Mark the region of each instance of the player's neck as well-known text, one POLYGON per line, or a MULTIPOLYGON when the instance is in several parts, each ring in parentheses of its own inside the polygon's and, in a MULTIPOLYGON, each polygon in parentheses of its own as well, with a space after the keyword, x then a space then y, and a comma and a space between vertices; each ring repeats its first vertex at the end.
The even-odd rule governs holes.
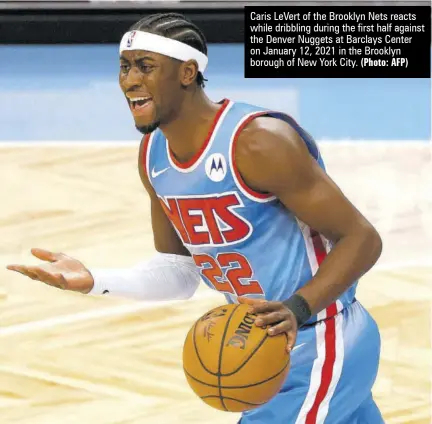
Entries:
POLYGON ((221 105, 212 102, 205 94, 203 90, 199 90, 185 100, 177 117, 167 125, 160 128, 168 141, 170 149, 179 162, 187 162, 198 152, 203 144, 206 140, 217 113, 221 105))

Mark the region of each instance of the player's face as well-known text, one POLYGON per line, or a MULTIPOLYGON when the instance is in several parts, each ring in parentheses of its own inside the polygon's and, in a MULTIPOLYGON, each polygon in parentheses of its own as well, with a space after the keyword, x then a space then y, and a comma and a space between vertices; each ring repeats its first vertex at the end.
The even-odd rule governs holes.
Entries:
POLYGON ((166 123, 175 112, 181 103, 183 90, 178 79, 179 63, 169 58, 155 53, 139 50, 123 52, 120 58, 120 65, 119 82, 122 90, 125 95, 134 118, 137 129, 144 134, 151 132, 161 124, 166 123))

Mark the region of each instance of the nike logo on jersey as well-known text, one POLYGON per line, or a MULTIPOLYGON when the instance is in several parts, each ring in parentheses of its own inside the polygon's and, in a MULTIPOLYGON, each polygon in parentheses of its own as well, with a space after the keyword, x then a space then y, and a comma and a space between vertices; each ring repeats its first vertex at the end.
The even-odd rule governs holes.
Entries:
POLYGON ((171 167, 168 167, 158 171, 155 171, 155 170, 154 166, 151 172, 152 179, 153 178, 155 178, 168 170, 171 167))
POLYGON ((245 207, 242 201, 236 192, 229 192, 218 195, 207 195, 192 197, 159 197, 162 206, 166 214, 174 226, 184 244, 191 245, 210 246, 223 245, 231 245, 247 239, 252 232, 252 225, 243 217, 234 210, 245 207))

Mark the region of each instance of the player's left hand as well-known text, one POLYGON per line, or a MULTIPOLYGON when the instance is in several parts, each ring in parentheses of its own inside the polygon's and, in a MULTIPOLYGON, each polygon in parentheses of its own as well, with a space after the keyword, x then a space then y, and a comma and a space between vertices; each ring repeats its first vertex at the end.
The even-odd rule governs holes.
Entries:
POLYGON ((290 352, 295 344, 298 328, 297 321, 292 311, 285 306, 282 302, 272 301, 268 301, 260 299, 254 299, 243 297, 238 298, 239 303, 250 305, 250 312, 257 315, 255 322, 256 325, 260 327, 270 327, 267 329, 269 336, 273 336, 286 332, 288 341, 287 346, 287 351, 290 352))

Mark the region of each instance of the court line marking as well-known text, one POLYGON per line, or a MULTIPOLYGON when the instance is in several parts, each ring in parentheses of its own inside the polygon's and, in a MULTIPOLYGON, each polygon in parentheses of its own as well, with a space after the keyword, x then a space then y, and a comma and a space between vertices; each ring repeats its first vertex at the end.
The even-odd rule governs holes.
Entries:
MULTIPOLYGON (((165 306, 183 305, 187 302, 193 302, 194 300, 215 299, 221 295, 221 305, 225 302, 222 294, 208 288, 208 291, 198 294, 187 300, 182 300, 146 302, 136 302, 129 304, 89 311, 36 321, 8 326, 0 329, 0 338, 21 334, 30 333, 55 327, 59 325, 68 324, 94 319, 126 315, 145 310, 159 309, 165 306)), ((399 263, 378 265, 372 270, 392 270, 413 267, 411 266, 424 267, 432 267, 428 262, 416 261, 409 261, 404 263, 399 263)))
POLYGON ((133 399, 153 403, 157 398, 149 395, 131 391, 119 387, 113 384, 112 386, 101 383, 95 383, 88 380, 59 375, 56 374, 33 369, 24 365, 19 366, 15 365, 4 365, 0 364, 0 371, 3 372, 20 376, 30 377, 52 383, 86 391, 93 394, 108 396, 123 399, 133 399))
POLYGON ((141 301, 123 305, 78 313, 65 315, 60 317, 51 318, 25 323, 0 328, 0 338, 12 335, 22 334, 51 328, 59 325, 75 323, 92 319, 104 318, 109 317, 126 315, 145 310, 158 309, 167 306, 182 305, 189 301, 209 299, 218 296, 218 292, 213 291, 200 293, 187 300, 159 301, 155 302, 141 301))

